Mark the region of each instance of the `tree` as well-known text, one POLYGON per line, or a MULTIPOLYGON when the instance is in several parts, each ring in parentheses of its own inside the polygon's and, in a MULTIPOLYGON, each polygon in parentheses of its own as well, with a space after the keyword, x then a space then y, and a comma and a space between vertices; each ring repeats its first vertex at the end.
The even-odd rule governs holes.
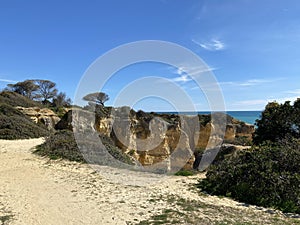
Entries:
POLYGON ((40 99, 41 99, 42 102, 45 103, 51 99, 52 99, 56 96, 58 91, 56 88, 56 83, 53 82, 48 80, 36 80, 36 83, 38 86, 37 94, 36 94, 35 98, 40 99))
POLYGON ((90 103, 95 103, 93 104, 104 106, 104 103, 109 100, 109 96, 106 93, 102 92, 94 92, 96 93, 91 93, 83 97, 83 100, 88 101, 90 103))
POLYGON ((39 88, 39 87, 35 82, 34 80, 24 80, 26 81, 18 82, 15 84, 8 84, 7 87, 12 91, 27 97, 33 100, 34 94, 39 88))
POLYGON ((66 96, 66 93, 62 92, 60 92, 60 93, 56 95, 53 99, 53 105, 56 107, 69 107, 71 104, 71 99, 66 96))
POLYGON ((255 144, 260 144, 266 141, 276 142, 276 141, 284 139, 289 137, 300 138, 300 121, 299 117, 300 109, 300 99, 297 99, 292 106, 288 100, 282 104, 275 102, 268 103, 265 109, 262 113, 261 118, 256 121, 257 128, 253 136, 253 140, 255 144))

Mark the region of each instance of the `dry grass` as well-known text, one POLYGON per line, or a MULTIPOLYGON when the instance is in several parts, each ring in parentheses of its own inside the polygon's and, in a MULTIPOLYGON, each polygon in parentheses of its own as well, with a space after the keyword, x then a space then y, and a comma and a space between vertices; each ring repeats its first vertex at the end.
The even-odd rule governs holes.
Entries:
POLYGON ((300 220, 292 218, 285 217, 281 212, 273 210, 259 212, 250 208, 244 207, 244 209, 227 206, 217 205, 195 200, 189 200, 177 195, 169 195, 167 196, 157 196, 157 198, 150 198, 149 202, 160 204, 166 201, 168 206, 159 213, 152 215, 149 219, 134 223, 127 223, 130 224, 149 225, 166 224, 186 224, 209 225, 207 224, 222 225, 228 224, 237 225, 257 225, 261 224, 278 225, 289 225, 300 224, 300 220))

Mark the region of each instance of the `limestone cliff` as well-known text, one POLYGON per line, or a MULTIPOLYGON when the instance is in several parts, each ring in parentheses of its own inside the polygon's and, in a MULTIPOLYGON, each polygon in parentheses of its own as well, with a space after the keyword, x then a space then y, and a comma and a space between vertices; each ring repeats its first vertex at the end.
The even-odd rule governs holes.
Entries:
POLYGON ((17 106, 19 107, 15 107, 25 115, 29 116, 35 123, 41 123, 45 124, 48 129, 54 129, 55 125, 60 121, 60 118, 51 110, 47 108, 31 107, 27 108, 17 106))
MULTIPOLYGON (((135 112, 127 107, 123 107, 118 109, 113 109, 109 115, 97 117, 91 120, 78 117, 72 118, 72 111, 69 111, 55 127, 59 129, 72 129, 72 119, 77 120, 76 124, 82 124, 80 129, 86 126, 92 127, 101 134, 110 138, 116 146, 146 167, 157 169, 171 171, 175 171, 183 167, 186 169, 192 169, 195 159, 195 152, 206 149, 210 139, 219 137, 212 137, 212 129, 218 130, 218 127, 214 127, 209 115, 189 116, 184 116, 150 113, 146 113, 141 111, 135 112)), ((226 120, 225 141, 233 141, 240 136, 250 140, 254 131, 254 126, 236 120, 230 116, 226 116, 226 120)))

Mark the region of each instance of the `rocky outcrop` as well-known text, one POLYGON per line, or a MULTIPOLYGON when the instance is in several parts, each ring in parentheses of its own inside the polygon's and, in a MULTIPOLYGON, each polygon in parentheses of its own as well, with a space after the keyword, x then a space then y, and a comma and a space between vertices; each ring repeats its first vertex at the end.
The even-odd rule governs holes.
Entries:
POLYGON ((55 129, 60 130, 65 130, 63 129, 71 130, 71 132, 73 128, 72 127, 72 114, 73 110, 69 110, 69 111, 64 114, 64 115, 58 123, 56 123, 55 128, 55 129))
MULTIPOLYGON (((203 151, 209 147, 208 142, 220 144, 223 138, 217 135, 219 127, 211 122, 209 115, 190 116, 182 117, 184 116, 150 113, 146 113, 141 111, 135 112, 127 107, 117 109, 112 109, 112 113, 106 116, 95 117, 93 113, 78 109, 72 118, 72 111, 69 111, 56 126, 57 129, 68 129, 72 130, 72 119, 75 121, 77 131, 83 130, 89 127, 96 130, 102 135, 109 137, 117 147, 140 163, 146 168, 157 170, 176 171, 182 168, 191 169, 195 161, 195 156, 199 157, 195 152, 203 151)), ((244 137, 250 140, 254 131, 254 126, 238 121, 228 115, 226 118, 227 122, 225 133, 225 140, 232 141, 239 137, 244 137)))
POLYGON ((47 108, 31 107, 27 108, 23 107, 15 107, 25 115, 31 118, 31 120, 35 122, 36 123, 41 123, 45 125, 49 129, 54 129, 55 125, 60 121, 60 118, 51 110, 47 108))
MULTIPOLYGON (((237 152, 245 150, 250 148, 250 146, 242 146, 230 144, 223 144, 219 150, 218 153, 212 162, 212 164, 217 164, 224 160, 224 159, 229 158, 237 154, 237 152)), ((199 151, 195 152, 195 160, 193 164, 193 168, 195 169, 199 169, 199 166, 202 158, 206 156, 204 155, 211 154, 211 150, 206 150, 208 151, 199 151)))
POLYGON ((232 141, 239 137, 244 137, 249 140, 252 140, 252 134, 254 133, 255 129, 254 125, 252 125, 233 119, 232 122, 227 124, 227 126, 225 136, 225 140, 230 140, 232 141))

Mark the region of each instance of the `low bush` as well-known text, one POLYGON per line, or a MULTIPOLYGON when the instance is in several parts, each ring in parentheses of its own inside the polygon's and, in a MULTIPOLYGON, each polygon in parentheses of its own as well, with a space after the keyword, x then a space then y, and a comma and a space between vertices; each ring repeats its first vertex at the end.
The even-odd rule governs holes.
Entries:
POLYGON ((0 104, 0 138, 3 139, 13 140, 14 139, 23 139, 43 137, 49 135, 49 132, 46 127, 42 124, 37 124, 32 121, 15 108, 5 104, 0 104))
MULTIPOLYGON (((224 145, 219 149, 217 149, 218 151, 217 155, 215 157, 211 163, 214 165, 214 164, 218 164, 222 162, 225 158, 229 158, 235 156, 233 155, 237 152, 237 148, 234 146, 229 145, 224 145)), ((199 148, 201 149, 196 149, 194 153, 195 159, 194 163, 193 164, 193 169, 197 170, 198 168, 199 170, 200 163, 203 157, 207 156, 205 155, 211 156, 216 154, 216 149, 209 149, 207 150, 203 149, 199 148)), ((202 163, 207 164, 204 162, 208 160, 206 160, 202 163)), ((210 158, 209 156, 208 158, 210 158)))
POLYGON ((42 144, 38 146, 37 147, 35 153, 36 153, 42 156, 47 156, 51 159, 57 159, 61 158, 70 160, 72 161, 85 162, 84 158, 79 150, 72 132, 68 130, 63 130, 55 133, 46 138, 46 141, 42 144))
POLYGON ((195 174, 195 172, 190 170, 181 170, 177 172, 173 175, 178 176, 191 176, 195 174))
POLYGON ((66 159, 72 161, 83 162, 87 162, 97 164, 107 164, 111 165, 109 159, 110 161, 112 157, 117 160, 127 164, 133 164, 129 157, 119 149, 115 147, 109 138, 105 137, 101 137, 101 141, 102 145, 97 141, 97 137, 93 137, 89 138, 88 134, 85 138, 80 138, 79 143, 81 147, 79 151, 78 144, 75 139, 73 132, 69 130, 60 130, 53 134, 48 137, 45 142, 37 147, 35 153, 42 156, 46 156, 52 159, 60 159, 58 158, 66 159), (108 157, 107 151, 110 156, 108 157), (103 144, 105 147, 104 149, 103 144))
POLYGON ((202 190, 210 194, 227 196, 246 203, 258 205, 266 207, 273 207, 282 210, 283 212, 300 213, 300 169, 299 165, 300 159, 300 149, 299 140, 283 141, 279 143, 266 143, 258 147, 253 147, 251 150, 240 152, 234 157, 226 158, 218 164, 210 166, 205 179, 199 182, 199 186, 202 190))
POLYGON ((18 106, 25 107, 32 107, 36 106, 41 107, 41 104, 30 99, 15 92, 7 91, 3 91, 1 92, 0 93, 0 101, 2 104, 6 104, 14 107, 18 106))
POLYGON ((111 139, 106 136, 100 136, 102 144, 106 147, 106 149, 113 158, 117 160, 126 164, 133 165, 132 159, 129 156, 122 152, 122 150, 115 146, 115 145, 111 139))
POLYGON ((225 143, 236 145, 248 146, 252 146, 252 143, 251 139, 250 141, 248 137, 244 136, 237 136, 232 140, 224 140, 224 144, 225 143))

